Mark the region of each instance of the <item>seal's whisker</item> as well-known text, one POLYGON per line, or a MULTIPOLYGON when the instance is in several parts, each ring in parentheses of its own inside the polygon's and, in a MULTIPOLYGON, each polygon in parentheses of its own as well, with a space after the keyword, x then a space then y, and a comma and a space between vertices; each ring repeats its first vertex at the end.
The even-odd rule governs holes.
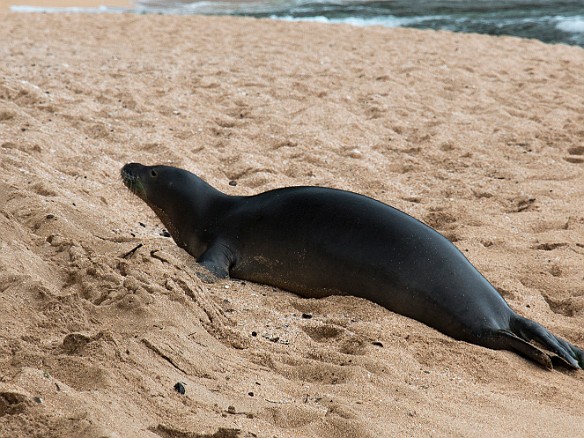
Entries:
POLYGON ((137 182, 138 178, 137 175, 128 172, 124 169, 122 169, 120 173, 124 184, 125 184, 132 193, 137 194, 137 182))

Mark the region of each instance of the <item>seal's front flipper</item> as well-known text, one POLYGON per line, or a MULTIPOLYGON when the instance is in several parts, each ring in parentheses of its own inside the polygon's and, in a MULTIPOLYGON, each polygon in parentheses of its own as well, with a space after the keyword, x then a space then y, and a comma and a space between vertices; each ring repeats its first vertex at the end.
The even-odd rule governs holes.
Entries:
POLYGON ((207 281, 204 274, 202 275, 198 274, 201 279, 206 282, 214 282, 213 280, 228 278, 229 276, 229 269, 233 260, 232 253, 228 245, 218 242, 214 242, 202 255, 198 257, 197 262, 208 270, 215 278, 211 278, 212 281, 207 281))
MULTIPOLYGON (((525 341, 534 341, 541 345, 542 348, 555 354, 557 356, 550 359, 559 359, 562 364, 574 369, 584 369, 584 351, 564 340, 555 336, 542 326, 535 322, 515 314, 509 323, 513 334, 525 341)), ((536 348, 532 345, 528 343, 531 347, 536 348)))
POLYGON ((222 279, 222 277, 220 277, 206 267, 199 264, 195 269, 195 274, 203 283, 208 284, 212 284, 222 279))

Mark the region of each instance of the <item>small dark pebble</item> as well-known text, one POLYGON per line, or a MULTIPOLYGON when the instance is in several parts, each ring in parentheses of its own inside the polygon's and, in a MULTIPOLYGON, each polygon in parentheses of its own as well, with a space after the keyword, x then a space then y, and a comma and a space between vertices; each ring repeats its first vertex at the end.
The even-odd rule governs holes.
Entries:
POLYGON ((248 395, 252 397, 254 396, 254 393, 250 391, 249 393, 248 391, 248 395))
POLYGON ((310 313, 302 313, 302 318, 306 319, 310 319, 312 318, 312 314, 310 313))
POLYGON ((230 180, 229 183, 230 186, 237 186, 237 181, 234 180, 230 180))
POLYGON ((179 393, 182 395, 184 395, 186 391, 185 384, 181 382, 177 382, 174 386, 174 389, 179 393))
POLYGON ((53 219, 56 217, 52 214, 47 214, 46 217, 46 219, 51 220, 49 219, 53 219))
POLYGON ((257 332, 256 331, 252 331, 251 333, 252 337, 256 337, 257 336, 257 332))
POLYGON ((234 406, 230 405, 229 407, 228 405, 227 412, 231 414, 235 414, 236 412, 236 410, 234 406))
POLYGON ((39 403, 43 403, 43 399, 42 398, 37 396, 38 397, 33 397, 33 401, 36 401, 34 402, 41 404, 39 403))
POLYGON ((142 227, 146 227, 146 225, 144 223, 140 222, 139 221, 139 225, 142 227))
POLYGON ((167 230, 163 229, 160 233, 161 236, 166 237, 171 237, 170 233, 167 230))
POLYGON ((383 346, 382 342, 378 341, 373 341, 372 344, 379 347, 383 347, 383 346))

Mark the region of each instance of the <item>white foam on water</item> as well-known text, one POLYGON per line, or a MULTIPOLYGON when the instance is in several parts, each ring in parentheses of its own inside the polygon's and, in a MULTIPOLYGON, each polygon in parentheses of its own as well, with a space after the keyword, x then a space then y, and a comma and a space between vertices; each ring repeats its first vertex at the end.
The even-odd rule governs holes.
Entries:
POLYGON ((267 11, 272 10, 272 6, 263 2, 257 1, 244 2, 216 1, 198 1, 196 2, 183 4, 182 7, 185 11, 192 13, 211 14, 215 13, 231 15, 244 12, 251 13, 261 13, 267 11))
POLYGON ((561 17, 558 17, 558 23, 556 24, 556 28, 564 32, 571 33, 584 33, 584 16, 576 16, 574 17, 565 18, 561 17))
POLYGON ((432 16, 410 17, 381 16, 368 18, 358 18, 354 17, 342 18, 329 18, 322 16, 308 17, 274 16, 269 17, 272 19, 288 21, 304 21, 326 23, 330 23, 349 24, 355 26, 373 26, 396 27, 406 26, 430 20, 436 19, 438 17, 432 16))
POLYGON ((273 0, 269 1, 263 0, 227 0, 223 1, 213 0, 205 0, 190 2, 173 2, 154 0, 139 0, 134 3, 145 11, 155 12, 169 14, 186 14, 235 15, 244 13, 249 14, 268 14, 283 8, 291 7, 300 4, 306 0, 273 0))

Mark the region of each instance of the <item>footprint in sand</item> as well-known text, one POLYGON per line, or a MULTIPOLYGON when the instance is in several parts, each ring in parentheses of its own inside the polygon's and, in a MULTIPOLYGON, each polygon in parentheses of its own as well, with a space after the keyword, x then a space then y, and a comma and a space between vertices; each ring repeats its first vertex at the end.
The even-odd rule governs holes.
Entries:
POLYGON ((576 164, 583 163, 584 163, 584 146, 576 146, 578 147, 573 147, 568 149, 568 154, 569 152, 570 156, 564 158, 565 161, 576 164))
POLYGON ((14 415, 23 414, 31 405, 32 407, 31 398, 27 395, 22 393, 16 390, 8 390, 0 392, 0 417, 7 415, 14 415))
POLYGON ((440 231, 451 230, 457 227, 457 220, 456 216, 448 212, 437 209, 429 212, 423 217, 424 222, 433 228, 440 231))
POLYGON ((569 317, 572 317, 584 311, 584 296, 574 296, 566 298, 555 298, 544 293, 543 297, 549 306, 552 312, 569 317))
POLYGON ((555 249, 563 247, 568 246, 568 243, 562 242, 560 243, 544 243, 536 245, 533 248, 538 250, 551 251, 555 249))
POLYGON ((339 338, 344 332, 343 328, 336 327, 332 325, 324 325, 320 326, 305 326, 301 329, 312 339, 317 342, 322 343, 334 338, 339 338))

